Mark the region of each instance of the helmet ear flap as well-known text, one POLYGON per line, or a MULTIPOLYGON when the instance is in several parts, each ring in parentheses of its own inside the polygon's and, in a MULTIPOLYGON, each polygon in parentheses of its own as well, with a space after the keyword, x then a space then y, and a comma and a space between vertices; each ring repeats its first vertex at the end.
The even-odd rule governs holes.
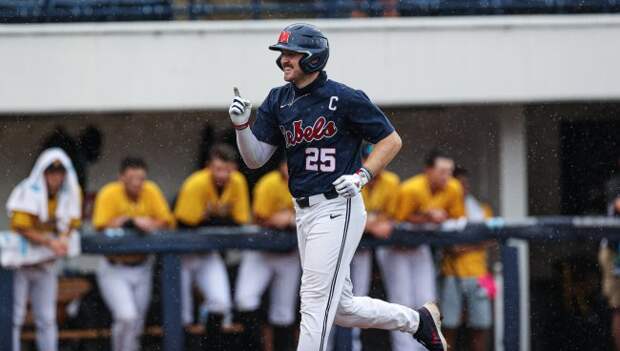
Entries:
POLYGON ((300 67, 303 72, 307 74, 313 72, 312 61, 311 63, 310 58, 311 56, 306 55, 305 57, 300 60, 300 67))
POLYGON ((281 54, 277 57, 276 62, 277 66, 282 70, 283 70, 283 67, 281 62, 282 56, 282 54, 281 54))
POLYGON ((311 73, 320 70, 319 68, 321 64, 320 59, 321 58, 314 55, 306 55, 301 62, 301 66, 302 70, 306 73, 311 73))
POLYGON ((327 62, 328 52, 327 53, 309 54, 305 55, 305 56, 300 62, 300 66, 302 70, 306 73, 311 73, 316 72, 322 70, 325 66, 327 62))

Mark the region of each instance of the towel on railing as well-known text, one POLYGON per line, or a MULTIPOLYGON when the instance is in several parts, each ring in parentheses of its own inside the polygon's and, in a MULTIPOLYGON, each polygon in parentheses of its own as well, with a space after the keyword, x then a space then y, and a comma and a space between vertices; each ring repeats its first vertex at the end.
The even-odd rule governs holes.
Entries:
MULTIPOLYGON (((19 234, 9 231, 4 231, 0 233, 0 266, 7 268, 12 268, 38 264, 58 258, 48 247, 44 246, 31 244, 26 238, 19 234)), ((74 230, 69 234, 68 241, 68 250, 67 257, 74 257, 81 254, 81 241, 79 232, 74 230)))

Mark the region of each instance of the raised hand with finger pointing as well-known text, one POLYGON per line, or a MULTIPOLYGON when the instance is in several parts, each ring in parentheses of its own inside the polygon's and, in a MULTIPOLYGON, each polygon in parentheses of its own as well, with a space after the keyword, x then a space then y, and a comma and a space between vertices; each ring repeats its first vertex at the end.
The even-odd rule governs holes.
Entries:
POLYGON ((252 106, 250 101, 241 97, 238 88, 234 87, 233 89, 234 93, 234 97, 232 102, 229 108, 229 113, 233 126, 238 130, 246 129, 249 125, 249 120, 251 113, 251 108, 252 106))

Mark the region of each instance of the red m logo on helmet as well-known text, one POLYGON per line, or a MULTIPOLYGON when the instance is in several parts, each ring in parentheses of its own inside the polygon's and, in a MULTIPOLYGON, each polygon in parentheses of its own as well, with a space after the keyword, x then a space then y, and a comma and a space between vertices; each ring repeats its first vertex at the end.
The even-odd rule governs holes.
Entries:
POLYGON ((290 32, 284 31, 282 31, 278 39, 278 43, 288 43, 289 38, 290 34, 290 32))

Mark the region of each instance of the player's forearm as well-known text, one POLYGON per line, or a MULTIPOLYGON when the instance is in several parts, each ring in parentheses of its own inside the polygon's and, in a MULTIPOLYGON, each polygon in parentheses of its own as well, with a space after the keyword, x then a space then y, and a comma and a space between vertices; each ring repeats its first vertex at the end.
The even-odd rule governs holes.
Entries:
POLYGON ((236 130, 237 144, 242 158, 247 166, 252 169, 260 168, 262 166, 268 161, 276 150, 276 146, 275 146, 259 141, 253 133, 250 128, 245 128, 241 130, 236 130))
POLYGON ((396 130, 375 145, 372 152, 364 163, 364 167, 368 169, 373 175, 377 174, 386 167, 389 162, 393 159, 402 147, 402 141, 396 130))
POLYGON ((163 219, 154 219, 153 221, 155 229, 157 230, 161 230, 170 229, 172 226, 171 222, 167 220, 163 219))
POLYGON ((47 246, 53 238, 50 234, 33 229, 17 229, 16 232, 23 236, 29 241, 34 244, 47 246))
POLYGON ((432 221, 431 217, 427 214, 417 213, 413 213, 415 214, 412 214, 407 217, 407 221, 414 224, 420 224, 432 222, 432 221))

